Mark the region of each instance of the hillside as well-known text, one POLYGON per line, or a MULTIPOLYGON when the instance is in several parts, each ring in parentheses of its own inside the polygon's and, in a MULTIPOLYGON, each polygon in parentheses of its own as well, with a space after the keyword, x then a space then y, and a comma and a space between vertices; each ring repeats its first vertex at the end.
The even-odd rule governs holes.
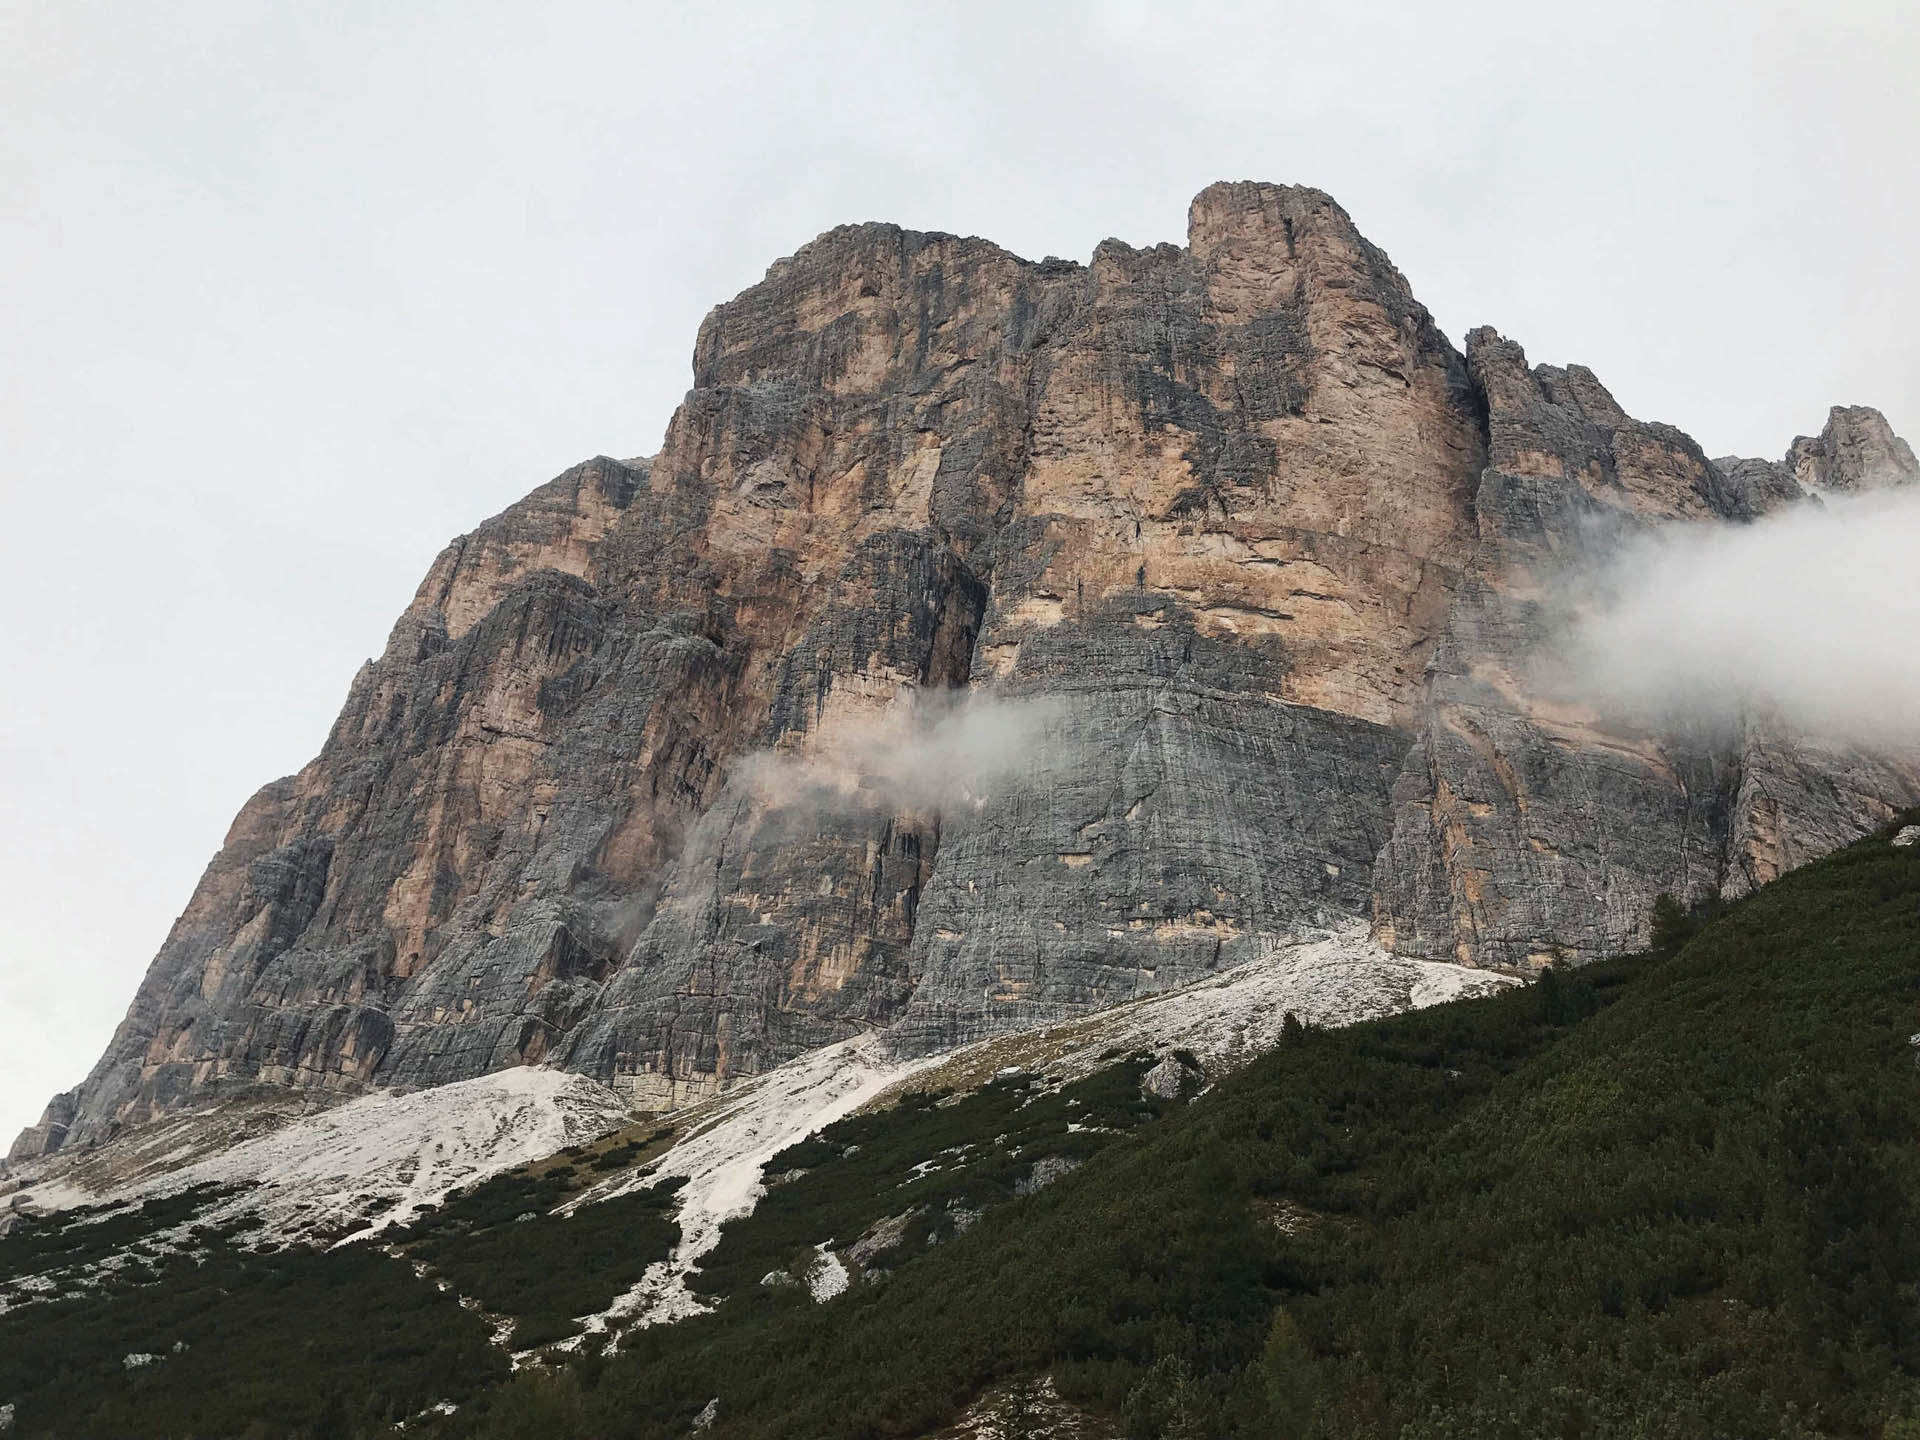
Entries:
POLYGON ((1772 883, 1709 919, 1666 914, 1653 952, 1337 1031, 1288 1024, 1276 1049, 1210 1086, 1180 1055, 1120 1054, 1081 1080, 1013 1070, 970 1092, 922 1092, 839 1121, 773 1160, 767 1198, 725 1230, 692 1282, 708 1313, 603 1341, 577 1324, 672 1243, 671 1181, 597 1204, 566 1204, 647 1159, 648 1136, 612 1136, 473 1189, 374 1246, 252 1253, 217 1233, 134 1259, 103 1296, 21 1304, 20 1280, 49 1254, 135 1250, 213 1196, 148 1202, 153 1214, 50 1219, 0 1239, 13 1305, 0 1319, 0 1384, 23 1435, 373 1435, 406 1416, 408 1436, 685 1436, 928 1437, 971 1411, 988 1432, 1155 1436, 1904 1436, 1920 1421, 1920 1085, 1911 1038, 1920 1014, 1920 846, 1892 846, 1890 829, 1772 883), (489 1327, 511 1348, 561 1344, 512 1378, 489 1327))

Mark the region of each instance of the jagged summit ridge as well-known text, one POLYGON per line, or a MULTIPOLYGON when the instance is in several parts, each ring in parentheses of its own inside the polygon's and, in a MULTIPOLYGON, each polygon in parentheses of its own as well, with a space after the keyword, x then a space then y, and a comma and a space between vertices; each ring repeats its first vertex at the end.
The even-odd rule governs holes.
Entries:
POLYGON ((1870 408, 1833 406, 1820 436, 1798 436, 1780 462, 1730 457, 1713 462, 1725 477, 1733 496, 1735 512, 1742 518, 1753 518, 1819 494, 1861 492, 1920 482, 1920 462, 1907 442, 1895 435, 1882 413, 1870 408))
MULTIPOLYGON (((1544 556, 1577 548, 1593 516, 1720 523, 1765 508, 1774 474, 1740 482, 1677 429, 1633 421, 1587 370, 1531 367, 1517 345, 1480 330, 1457 352, 1380 249, 1321 191, 1239 182, 1208 187, 1192 203, 1186 246, 1102 243, 1088 264, 1023 260, 985 241, 867 224, 828 231, 706 317, 694 346, 694 384, 650 461, 594 460, 570 470, 443 552, 311 764, 250 800, 155 961, 101 1064, 14 1152, 92 1142, 184 1102, 268 1085, 337 1092, 443 1083, 533 1061, 561 1062, 652 1108, 684 1103, 801 1052, 883 1026, 896 1049, 915 1054, 1192 982, 1313 927, 1363 919, 1399 953, 1520 968, 1634 944, 1653 894, 1749 886, 1915 798, 1916 778, 1888 761, 1810 753, 1758 729, 1732 751, 1616 734, 1529 698, 1518 654, 1543 621, 1523 582, 1544 556), (937 807, 870 785, 822 802, 755 783, 758 756, 804 767, 886 730, 940 691, 1049 706, 1049 745, 977 805, 937 807)), ((1823 486, 1902 453, 1874 412, 1840 411, 1805 463, 1823 486)))

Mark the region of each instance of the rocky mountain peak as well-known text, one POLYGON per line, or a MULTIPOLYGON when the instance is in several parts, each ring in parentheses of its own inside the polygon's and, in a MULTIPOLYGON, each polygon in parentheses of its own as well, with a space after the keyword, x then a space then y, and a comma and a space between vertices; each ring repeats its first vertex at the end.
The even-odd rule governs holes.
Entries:
POLYGON ((1910 445, 1894 433, 1889 423, 1879 411, 1868 406, 1833 406, 1819 437, 1797 436, 1787 453, 1786 464, 1803 488, 1845 492, 1878 488, 1920 480, 1920 463, 1910 445))
POLYGON ((1309 187, 1246 181, 1214 183, 1199 192, 1189 204, 1187 248, 1204 265, 1221 244, 1230 242, 1276 244, 1287 250, 1296 231, 1333 229, 1350 237, 1358 236, 1350 218, 1329 194, 1309 187))
MULTIPOLYGON (((1549 632, 1537 574, 1580 553, 1596 517, 1636 525, 1738 518, 1766 500, 1774 469, 1743 489, 1675 428, 1633 420, 1585 368, 1539 366, 1490 329, 1453 348, 1387 257, 1319 190, 1239 182, 1208 187, 1192 203, 1187 247, 1102 244, 1089 264, 1024 260, 986 241, 870 223, 828 231, 708 315, 695 342, 694 383, 652 459, 580 464, 447 548, 351 693, 319 757, 250 800, 155 960, 105 1057, 15 1150, 90 1144, 186 1104, 267 1087, 333 1094, 432 1085, 542 1061, 594 1076, 646 1109, 671 1109, 804 1052, 872 1030, 912 1054, 1170 989, 1357 921, 1397 954, 1520 970, 1637 945, 1654 895, 1749 885, 1920 796, 1920 777, 1873 758, 1804 752, 1780 735, 1731 745, 1622 733, 1530 692, 1527 657, 1549 632), (938 718, 964 699, 1015 716, 993 785, 958 793, 938 718)), ((1873 411, 1837 411, 1806 463, 1832 485, 1914 463, 1873 411)))
POLYGON ((1573 482, 1585 502, 1649 518, 1710 517, 1724 512, 1718 476, 1697 443, 1674 427, 1631 419, 1592 371, 1583 366, 1530 366, 1523 348, 1486 326, 1468 333, 1467 365, 1487 413, 1489 453, 1492 470, 1513 480, 1573 482))
POLYGON ((1749 520, 1824 493, 1857 493, 1920 481, 1920 466, 1910 445, 1896 434, 1880 411, 1869 407, 1833 406, 1819 437, 1797 436, 1781 461, 1726 456, 1713 462, 1723 478, 1735 518, 1749 520))

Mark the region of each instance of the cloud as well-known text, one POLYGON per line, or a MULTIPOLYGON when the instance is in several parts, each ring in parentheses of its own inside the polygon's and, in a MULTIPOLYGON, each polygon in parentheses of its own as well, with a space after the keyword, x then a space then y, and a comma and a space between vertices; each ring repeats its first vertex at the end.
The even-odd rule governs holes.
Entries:
POLYGON ((1581 695, 1603 713, 1655 728, 1680 723, 1730 725, 1751 708, 1771 709, 1792 726, 1830 739, 1920 750, 1920 486, 1909 485, 1863 495, 1810 501, 1745 526, 1669 526, 1624 543, 1600 569, 1584 577, 1573 598, 1576 615, 1564 654, 1581 695))
MULTIPOLYGON (((724 792, 691 823, 675 863, 672 885, 698 887, 695 878, 744 844, 761 850, 804 841, 827 817, 871 812, 944 811, 978 805, 1015 784, 1029 784, 1066 762, 1075 744, 1063 734, 1070 701, 1059 697, 1003 698, 984 691, 958 692, 908 687, 874 705, 830 708, 815 729, 779 749, 756 751, 732 763, 724 792)), ((623 940, 630 945, 652 918, 661 893, 651 889, 623 913, 623 940)))
POLYGON ((1011 699, 985 694, 909 689, 883 710, 855 716, 839 714, 795 751, 762 752, 739 763, 733 774, 772 805, 831 806, 844 802, 935 809, 981 802, 1011 781, 1058 762, 1058 739, 1066 701, 1055 697, 1011 699))

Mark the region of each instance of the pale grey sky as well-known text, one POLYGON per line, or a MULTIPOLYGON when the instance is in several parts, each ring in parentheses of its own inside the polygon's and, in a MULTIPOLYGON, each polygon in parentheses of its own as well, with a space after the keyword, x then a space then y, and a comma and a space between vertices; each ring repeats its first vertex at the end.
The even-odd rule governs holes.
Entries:
POLYGON ((1023 254, 1084 258, 1108 234, 1136 243, 1182 239, 1187 199, 1212 179, 1262 178, 1324 187, 1394 259, 1451 336, 1494 323, 1541 361, 1589 363, 1633 414, 1679 423, 1712 451, 1775 455, 1837 402, 1874 404, 1920 441, 1920 295, 1912 243, 1920 213, 1920 9, 1906 0, 1746 3, 876 4, 872 5, 0 3, 0 477, 8 542, 0 582, 8 628, 0 669, 0 1145, 91 1065, 236 808, 259 783, 301 766, 440 545, 579 458, 652 452, 685 387, 699 318, 825 227, 866 218, 987 236, 1023 254))

